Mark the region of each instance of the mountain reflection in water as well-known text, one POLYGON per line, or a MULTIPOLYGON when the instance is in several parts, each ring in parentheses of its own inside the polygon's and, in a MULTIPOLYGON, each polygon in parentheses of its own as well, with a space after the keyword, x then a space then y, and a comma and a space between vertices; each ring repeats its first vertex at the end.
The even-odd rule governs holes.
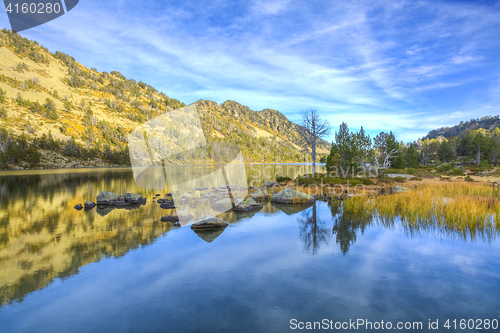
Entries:
MULTIPOLYGON (((406 229, 399 219, 383 220, 365 212, 349 212, 338 202, 317 202, 311 205, 281 205, 265 202, 262 210, 242 213, 230 211, 218 215, 230 225, 225 229, 209 232, 194 232, 189 227, 177 228, 170 223, 161 223, 160 218, 168 213, 153 202, 156 192, 142 189, 136 186, 130 169, 73 172, 69 173, 60 172, 0 177, 0 305, 0 317, 7 304, 17 303, 22 304, 27 295, 45 288, 55 281, 62 281, 79 274, 82 267, 91 263, 105 264, 105 259, 125 257, 132 250, 141 249, 145 251, 156 248, 153 242, 173 242, 171 252, 158 252, 150 255, 162 258, 175 257, 178 250, 202 268, 191 268, 195 272, 203 269, 207 254, 189 250, 191 245, 194 249, 202 248, 206 252, 212 249, 219 250, 212 258, 228 271, 227 281, 243 279, 238 273, 230 272, 228 261, 239 267, 237 262, 244 262, 256 275, 248 286, 258 288, 260 280, 272 275, 258 274, 263 268, 261 260, 246 261, 251 253, 268 250, 277 259, 273 266, 287 274, 288 254, 292 252, 308 266, 331 252, 347 260, 360 248, 367 257, 372 252, 365 250, 370 243, 364 236, 370 229, 374 233, 389 235, 395 230, 404 229, 404 246, 411 247, 405 240, 427 239, 429 235, 420 230, 406 229), (102 189, 117 193, 131 192, 143 195, 148 199, 146 205, 133 209, 94 209, 90 211, 75 211, 73 206, 86 200, 93 200, 102 189), (279 253, 280 246, 286 249, 287 253, 279 253), (294 252, 297 243, 300 253, 294 252)), ((317 279, 332 275, 329 267, 319 265, 311 267, 317 279)), ((426 228, 425 232, 444 238, 453 238, 452 234, 426 228)), ((306 273, 289 269, 292 278, 306 273)), ((269 293, 279 295, 282 290, 275 286, 269 293)), ((264 177, 262 171, 259 182, 274 180, 264 177)), ((216 273, 218 268, 210 266, 209 272, 216 273)), ((218 289, 219 294, 224 294, 224 289, 218 289)), ((131 270, 128 274, 140 274, 131 270)), ((336 264, 343 265, 338 258, 336 264)), ((304 277, 300 283, 307 283, 304 277)), ((248 278, 248 272, 242 274, 248 278)))

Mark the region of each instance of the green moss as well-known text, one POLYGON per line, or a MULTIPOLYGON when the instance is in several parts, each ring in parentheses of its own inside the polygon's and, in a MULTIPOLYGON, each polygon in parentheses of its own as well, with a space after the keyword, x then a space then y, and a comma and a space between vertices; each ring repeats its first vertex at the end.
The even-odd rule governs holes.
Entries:
POLYGON ((403 177, 397 177, 393 178, 395 182, 400 183, 405 183, 407 180, 407 178, 403 177))
POLYGON ((291 180, 291 178, 287 176, 278 176, 277 174, 276 179, 277 182, 282 182, 291 180))

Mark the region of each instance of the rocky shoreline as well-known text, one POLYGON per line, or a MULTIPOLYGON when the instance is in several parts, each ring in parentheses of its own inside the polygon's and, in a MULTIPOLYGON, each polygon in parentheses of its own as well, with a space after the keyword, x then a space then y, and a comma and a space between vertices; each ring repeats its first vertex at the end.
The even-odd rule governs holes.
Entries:
MULTIPOLYGON (((158 193, 153 197, 152 202, 159 204, 160 208, 171 212, 161 217, 161 222, 170 223, 178 227, 186 224, 193 220, 194 216, 189 212, 189 208, 195 209, 201 205, 208 205, 214 212, 221 212, 232 211, 238 214, 257 212, 263 208, 262 202, 269 202, 282 206, 302 206, 306 207, 318 200, 328 201, 333 200, 344 200, 358 196, 372 196, 411 191, 410 187, 395 186, 391 188, 372 186, 368 190, 361 193, 349 192, 335 193, 332 188, 327 187, 325 191, 311 195, 301 191, 301 187, 294 188, 292 184, 273 182, 266 182, 263 186, 249 188, 233 185, 222 185, 218 188, 214 187, 210 190, 206 187, 199 187, 194 190, 200 194, 194 196, 192 192, 175 198, 172 193, 168 193, 162 199, 158 193)), ((95 202, 87 200, 84 204, 79 204, 74 207, 77 211, 83 209, 87 212, 97 207, 97 212, 103 217, 114 209, 137 209, 147 203, 147 199, 139 194, 127 193, 121 195, 103 190, 97 196, 95 202)), ((206 215, 191 222, 191 229, 196 230, 206 230, 228 227, 226 222, 212 215, 206 215)))

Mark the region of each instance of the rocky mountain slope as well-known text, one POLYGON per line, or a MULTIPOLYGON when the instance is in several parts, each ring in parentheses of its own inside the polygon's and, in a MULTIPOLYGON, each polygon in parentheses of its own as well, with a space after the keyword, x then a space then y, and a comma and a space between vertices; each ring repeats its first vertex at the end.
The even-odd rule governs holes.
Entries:
MULTIPOLYGON (((147 84, 126 78, 119 72, 102 72, 84 67, 71 56, 58 52, 52 53, 36 42, 32 42, 4 28, 0 33, 0 156, 0 167, 40 167, 85 166, 115 164, 128 164, 127 135, 139 125, 164 113, 185 106, 179 101, 166 95, 147 84)), ((196 103, 207 140, 234 142, 241 146, 246 162, 301 162, 307 159, 302 136, 303 127, 291 122, 282 114, 275 110, 252 111, 247 107, 232 101, 227 101, 220 105, 211 101, 200 100, 196 103)), ((330 144, 322 140, 319 145, 319 155, 328 153, 330 144)))
POLYGON ((478 118, 463 122, 463 120, 460 124, 450 127, 445 127, 438 129, 430 131, 422 140, 431 139, 435 139, 439 137, 449 138, 452 137, 462 137, 471 130, 485 129, 490 131, 500 126, 500 120, 498 116, 488 117, 484 117, 480 119, 478 118))

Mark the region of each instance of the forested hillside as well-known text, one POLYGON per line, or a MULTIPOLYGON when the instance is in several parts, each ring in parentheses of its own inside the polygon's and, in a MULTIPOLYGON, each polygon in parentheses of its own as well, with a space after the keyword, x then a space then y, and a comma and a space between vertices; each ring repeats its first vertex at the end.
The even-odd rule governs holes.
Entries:
POLYGON ((488 116, 467 121, 461 121, 460 124, 450 127, 445 127, 438 129, 430 131, 422 140, 431 139, 435 139, 439 137, 449 138, 454 137, 461 137, 465 135, 472 130, 485 129, 491 131, 495 128, 500 126, 500 120, 498 115, 496 116, 488 116))
MULTIPOLYGON (((129 165, 127 135, 139 125, 164 113, 185 106, 182 102, 168 96, 145 83, 126 78, 118 71, 102 72, 84 67, 71 56, 58 52, 52 53, 36 42, 32 42, 4 28, 0 33, 0 168, 39 167, 67 167, 109 165, 129 165)), ((254 111, 233 101, 228 101, 220 105, 211 101, 200 100, 196 103, 202 120, 206 137, 210 141, 226 141, 238 143, 242 149, 246 162, 302 162, 310 158, 304 148, 304 141, 300 134, 304 128, 291 122, 277 110, 254 111)), ((327 141, 320 141, 319 153, 327 154, 331 145, 327 141)))

